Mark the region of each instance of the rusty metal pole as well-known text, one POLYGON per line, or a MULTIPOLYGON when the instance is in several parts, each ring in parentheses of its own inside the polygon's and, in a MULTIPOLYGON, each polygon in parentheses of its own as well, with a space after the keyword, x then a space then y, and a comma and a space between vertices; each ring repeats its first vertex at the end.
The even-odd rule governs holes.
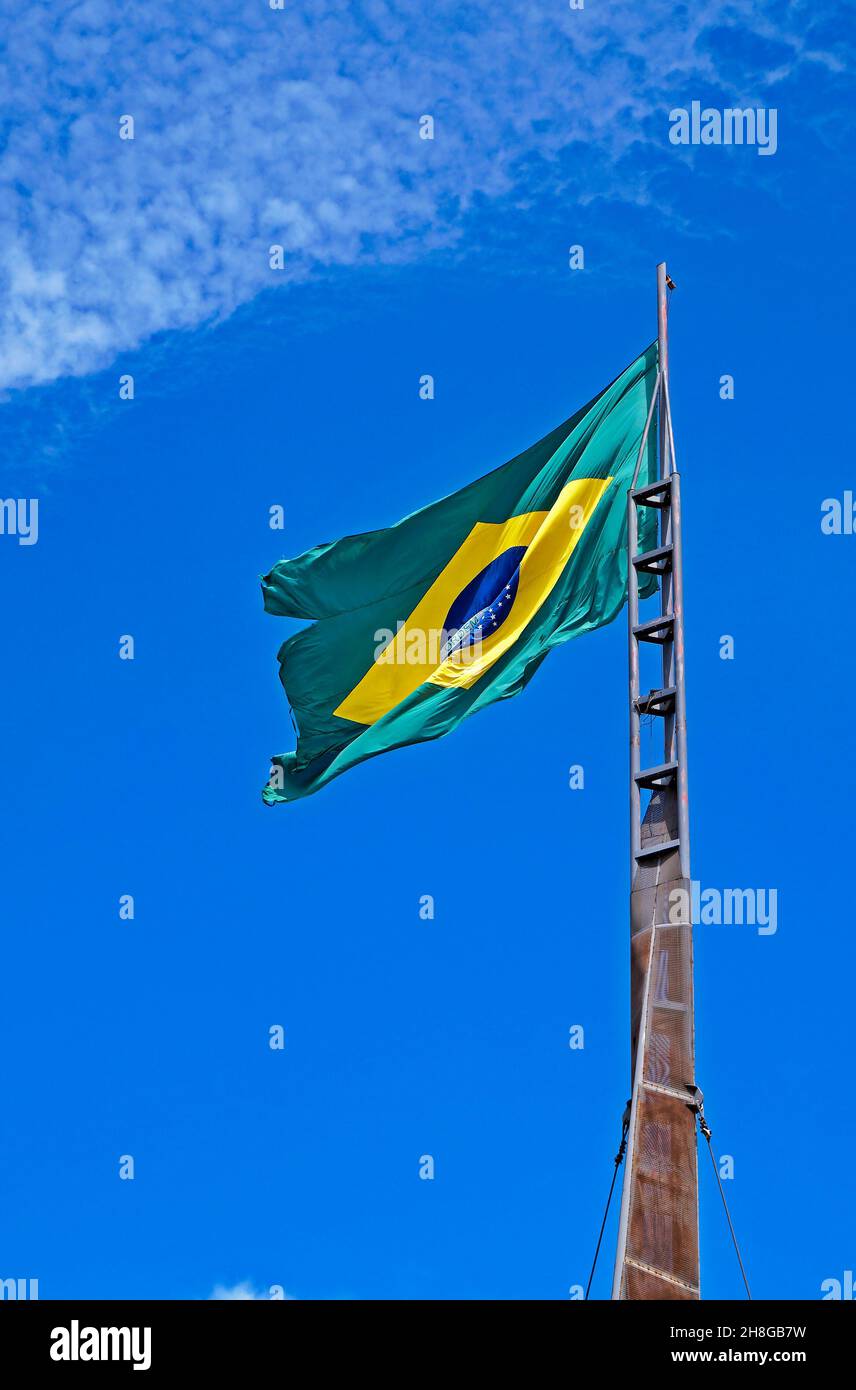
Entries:
POLYGON ((658 466, 657 479, 632 488, 628 506, 628 552, 631 862, 631 1108, 612 1298, 638 1300, 699 1299, 697 1162, 694 1103, 695 1099, 691 887, 686 752, 680 482, 675 463, 668 374, 667 297, 671 286, 664 262, 657 267, 658 350, 658 466), (650 768, 641 766, 640 714, 662 719, 663 760, 650 768), (662 685, 642 694, 640 649, 645 643, 662 647, 662 685), (659 577, 660 615, 640 622, 639 577, 659 577), (658 544, 651 550, 639 552, 640 512, 645 508, 660 513, 658 544), (650 793, 649 805, 641 815, 642 792, 650 793))

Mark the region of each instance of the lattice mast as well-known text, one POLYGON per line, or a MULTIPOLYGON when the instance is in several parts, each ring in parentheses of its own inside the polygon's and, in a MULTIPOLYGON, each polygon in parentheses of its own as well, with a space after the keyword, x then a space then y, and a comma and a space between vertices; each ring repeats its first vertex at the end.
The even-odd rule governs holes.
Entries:
POLYGON ((612 1298, 639 1300, 700 1298, 699 1266, 690 856, 687 778, 680 481, 676 466, 669 393, 668 297, 673 286, 662 262, 657 268, 659 369, 639 458, 641 464, 656 412, 659 464, 657 481, 631 490, 628 502, 628 572, 631 866, 630 922, 632 1095, 627 1135, 627 1151, 612 1298), (646 715, 662 733, 662 762, 642 768, 640 726, 646 715), (659 577, 660 614, 652 619, 639 620, 639 574, 659 577), (652 509, 659 518, 659 543, 653 550, 638 551, 641 509, 652 509), (642 692, 639 659, 660 647, 662 654, 662 682, 642 692), (643 815, 643 797, 651 796, 643 815))

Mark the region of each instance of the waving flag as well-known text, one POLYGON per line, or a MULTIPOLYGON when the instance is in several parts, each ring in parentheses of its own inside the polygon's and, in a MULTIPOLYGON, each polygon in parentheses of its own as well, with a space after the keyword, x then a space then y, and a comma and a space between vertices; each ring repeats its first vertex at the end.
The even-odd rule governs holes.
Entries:
MULTIPOLYGON (((615 618, 626 598, 626 503, 657 374, 657 348, 653 344, 598 396, 550 434, 498 469, 388 528, 321 545, 292 560, 281 561, 263 580, 264 605, 271 614, 315 621, 286 640, 279 653, 280 676, 299 731, 296 751, 275 756, 263 798, 269 805, 305 796, 363 760, 397 747, 443 736, 476 710, 521 691, 552 647, 615 618)), ((655 439, 652 430, 639 473, 639 486, 656 478, 655 439)), ((652 509, 645 509, 647 527, 657 525, 652 509)))

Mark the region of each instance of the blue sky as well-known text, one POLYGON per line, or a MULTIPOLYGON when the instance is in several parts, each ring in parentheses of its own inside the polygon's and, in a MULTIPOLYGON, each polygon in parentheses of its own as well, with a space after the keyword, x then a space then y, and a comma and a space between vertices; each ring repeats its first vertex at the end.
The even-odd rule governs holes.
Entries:
MULTIPOLYGON (((679 287, 671 303, 672 393, 683 483, 693 870, 704 886, 777 889, 778 932, 699 926, 696 947, 698 1073, 718 1150, 735 1156, 728 1194, 755 1296, 815 1298, 856 1259, 848 1093, 851 1069, 854 536, 821 534, 821 502, 855 487, 848 442, 851 334, 848 53, 842 4, 663 4, 360 6, 303 12, 227 4, 217 18, 186 3, 121 17, 94 0, 65 14, 2 3, 16 103, 2 123, 4 309, 0 321, 4 497, 40 498, 38 544, 0 535, 4 601, 5 948, 0 1003, 4 1066, 0 1277, 39 1278, 41 1297, 209 1297, 215 1289, 283 1287, 294 1298, 563 1298, 587 1277, 628 1087, 626 644, 623 621, 556 651, 521 698, 490 708, 445 740, 377 758, 294 807, 262 806, 269 755, 293 746, 274 658, 289 625, 263 614, 257 577, 285 554, 394 520, 509 458, 587 401, 655 335, 654 264, 664 257, 679 287), (692 102, 777 108, 778 152, 669 144, 669 110, 692 102), (271 243, 286 246, 285 272, 267 268, 271 243), (434 142, 416 136, 423 113, 436 114, 434 142), (121 114, 135 115, 134 142, 117 139, 121 114), (134 374, 135 400, 118 400, 119 375, 134 374), (134 894, 135 921, 119 921, 118 898, 134 894), (435 1156, 435 1181, 418 1180, 420 1155, 435 1156), (569 765, 584 765, 585 790, 568 790, 569 765), (436 399, 418 399, 421 374, 435 375, 436 399), (568 269, 569 245, 584 245, 585 270, 568 269), (135 660, 117 659, 122 634, 134 635, 135 660), (421 895, 435 896, 435 921, 419 920, 421 895), (572 1024, 585 1026, 584 1050, 567 1047, 572 1024), (285 1027, 285 1050, 269 1050, 272 1024, 285 1027), (275 503, 285 507, 285 532, 267 526, 275 503), (722 374, 734 375, 735 400, 719 399, 722 374), (134 1181, 118 1178, 123 1154, 135 1157, 134 1181), (721 635, 734 636, 734 661, 719 659, 721 635)), ((742 1290, 711 1173, 701 1168, 703 1294, 738 1298, 742 1290)), ((615 1223, 611 1224, 594 1293, 608 1297, 615 1223)))

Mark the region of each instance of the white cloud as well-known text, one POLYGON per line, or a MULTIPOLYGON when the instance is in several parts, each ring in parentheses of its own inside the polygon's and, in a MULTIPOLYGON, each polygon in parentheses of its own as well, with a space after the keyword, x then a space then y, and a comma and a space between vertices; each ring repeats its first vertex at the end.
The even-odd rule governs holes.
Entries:
POLYGON ((516 192, 521 159, 534 151, 549 159, 573 141, 583 141, 600 156, 576 194, 582 200, 602 194, 644 203, 649 195, 643 173, 616 172, 614 160, 644 135, 652 113, 703 82, 721 84, 705 36, 715 24, 775 48, 775 60, 734 61, 732 75, 753 83, 781 79, 803 60, 834 70, 840 59, 812 47, 799 4, 787 8, 787 32, 774 28, 759 0, 717 0, 691 5, 678 23, 674 0, 616 0, 575 12, 562 0, 438 1, 427 7, 414 0, 369 0, 357 12, 335 0, 277 11, 241 0, 200 7, 194 0, 151 0, 135 8, 94 0, 59 8, 49 0, 0 0, 6 38, 7 135, 0 162, 0 386, 24 386, 99 369, 158 333, 222 319, 262 290, 306 279, 324 268, 409 260, 440 247, 453 247, 475 198, 501 199, 516 192), (425 112, 437 120, 434 142, 419 140, 416 121, 425 112), (267 248, 276 242, 286 249, 286 271, 270 271, 267 248), (119 140, 119 117, 130 113, 135 119, 135 140, 119 140))
MULTIPOLYGON (((217 1285, 210 1296, 210 1300, 221 1301, 244 1301, 269 1300, 271 1296, 270 1291, 258 1291, 246 1280, 232 1286, 217 1285)), ((279 1296, 287 1301, 292 1301, 292 1295, 283 1294, 279 1296)))

